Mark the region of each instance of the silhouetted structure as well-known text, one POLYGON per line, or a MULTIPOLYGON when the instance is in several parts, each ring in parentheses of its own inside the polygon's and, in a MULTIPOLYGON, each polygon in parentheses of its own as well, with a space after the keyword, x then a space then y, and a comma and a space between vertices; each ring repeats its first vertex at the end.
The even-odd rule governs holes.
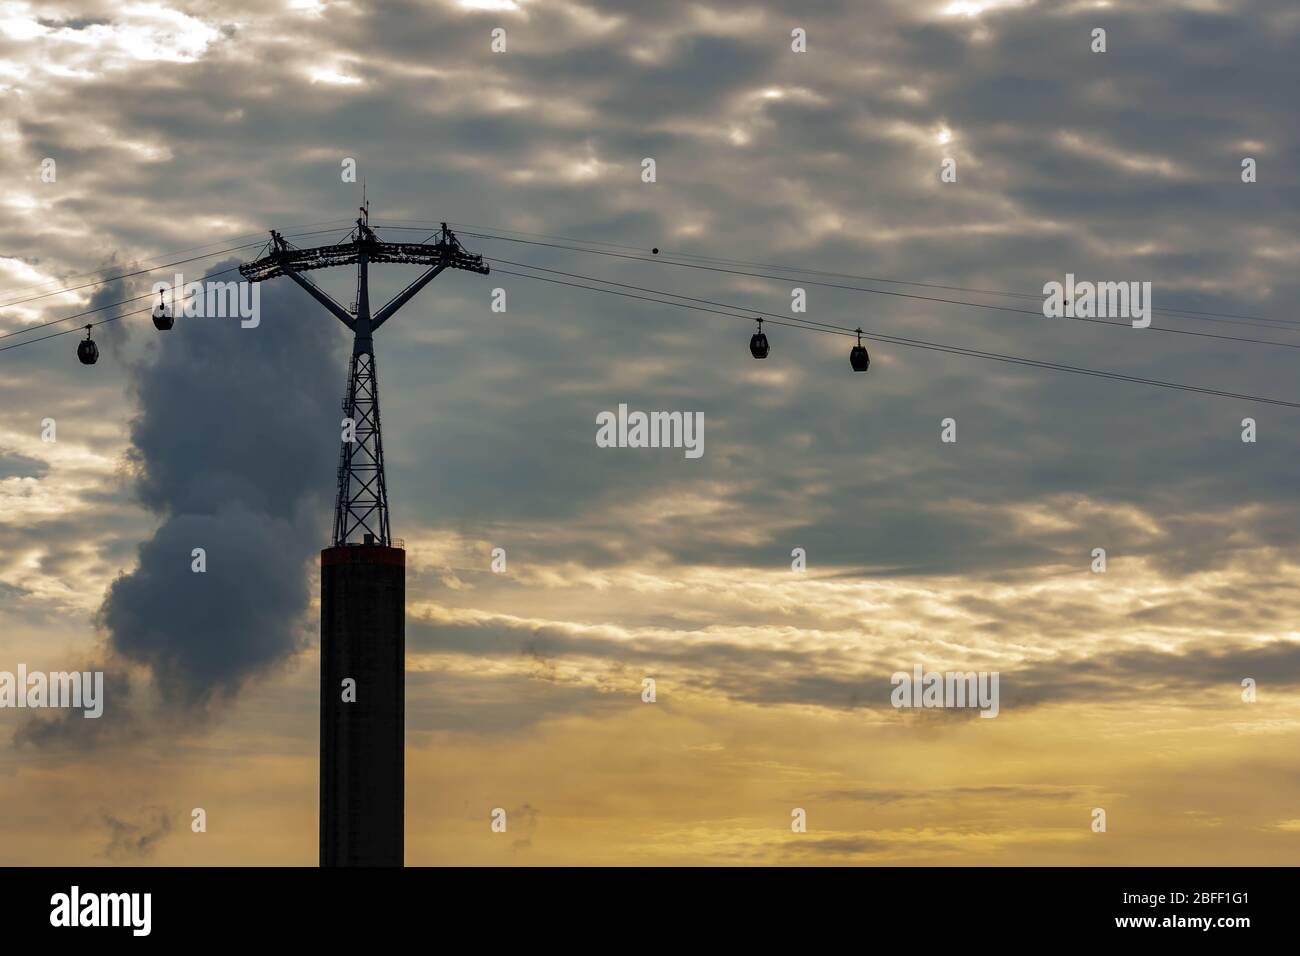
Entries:
POLYGON ((405 550, 379 545, 356 544, 324 549, 321 556, 320 808, 320 866, 399 866, 403 864, 404 772, 404 636, 405 550), (346 679, 356 683, 345 689, 346 679))
POLYGON ((488 274, 481 257, 467 254, 445 222, 435 243, 391 243, 380 240, 369 226, 366 207, 346 243, 297 250, 273 230, 269 253, 239 268, 249 282, 289 276, 355 333, 346 395, 332 546, 321 552, 320 861, 321 866, 400 866, 403 862, 404 782, 404 549, 392 546, 380 424, 378 388, 372 333, 447 267, 488 274), (420 264, 430 268, 372 315, 368 292, 368 265, 373 262, 420 264), (301 272, 356 263, 358 270, 356 301, 347 310, 301 272))

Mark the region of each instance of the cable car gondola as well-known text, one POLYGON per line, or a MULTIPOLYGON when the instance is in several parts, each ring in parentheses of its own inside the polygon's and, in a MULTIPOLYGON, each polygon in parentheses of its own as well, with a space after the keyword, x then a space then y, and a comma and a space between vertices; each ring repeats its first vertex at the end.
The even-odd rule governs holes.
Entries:
POLYGON ((163 331, 172 329, 174 325, 174 317, 163 301, 163 294, 160 289, 160 299, 158 303, 151 312, 153 323, 156 329, 163 331))
POLYGON ((861 337, 862 331, 859 327, 856 331, 858 338, 857 344, 851 349, 850 356, 850 362, 854 371, 863 372, 867 371, 869 367, 870 361, 869 355, 866 349, 861 343, 861 337))
POLYGON ((762 329, 762 319, 757 319, 758 325, 758 330, 751 338, 749 348, 752 356, 756 359, 764 359, 768 356, 770 349, 768 340, 762 329))
POLYGON ((85 326, 87 333, 87 338, 78 344, 77 355, 80 362, 84 365, 91 365, 95 364, 98 358, 99 352, 97 345, 91 338, 91 325, 85 326))

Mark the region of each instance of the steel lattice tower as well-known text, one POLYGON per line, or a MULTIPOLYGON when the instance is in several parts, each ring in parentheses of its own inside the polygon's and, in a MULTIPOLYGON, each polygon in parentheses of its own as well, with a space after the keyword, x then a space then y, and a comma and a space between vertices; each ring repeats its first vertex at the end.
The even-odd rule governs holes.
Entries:
POLYGON ((352 356, 347 391, 343 404, 345 419, 353 424, 354 440, 341 442, 333 539, 335 546, 344 544, 359 531, 371 542, 386 544, 391 542, 386 484, 384 472, 377 375, 373 353, 357 353, 352 356))
POLYGON ((446 268, 489 274, 481 256, 467 254, 445 222, 432 243, 394 243, 382 241, 368 225, 368 212, 364 207, 354 229, 345 240, 330 246, 296 249, 274 230, 268 254, 238 269, 246 280, 254 282, 288 275, 354 333, 354 344, 344 404, 345 417, 354 427, 353 441, 342 440, 332 543, 335 547, 353 543, 358 535, 363 542, 389 546, 391 538, 386 482, 384 473, 377 376, 372 334, 446 268), (428 269, 372 316, 369 302, 368 275, 370 263, 426 264, 428 269), (356 263, 357 291, 353 307, 349 310, 301 273, 356 263))
POLYGON ((488 274, 481 257, 467 254, 445 222, 429 243, 393 243, 382 241, 369 226, 366 207, 354 230, 336 245, 304 249, 293 248, 274 230, 268 252, 239 270, 248 282, 289 276, 354 333, 345 398, 332 545, 321 552, 320 811, 320 862, 322 866, 402 865, 404 831, 404 549, 392 546, 385 475, 373 333, 447 267, 488 274), (426 271, 372 315, 369 299, 368 272, 371 262, 427 265, 426 271), (346 309, 302 273, 312 270, 356 264, 357 290, 352 309, 346 309))

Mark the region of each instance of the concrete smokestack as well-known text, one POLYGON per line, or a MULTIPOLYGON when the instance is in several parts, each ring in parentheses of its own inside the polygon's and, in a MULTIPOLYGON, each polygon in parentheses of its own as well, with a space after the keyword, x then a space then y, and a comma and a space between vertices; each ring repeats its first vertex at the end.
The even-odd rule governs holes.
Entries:
POLYGON ((368 543, 331 547, 321 552, 320 816, 320 866, 402 866, 404 826, 404 634, 405 550, 368 543))

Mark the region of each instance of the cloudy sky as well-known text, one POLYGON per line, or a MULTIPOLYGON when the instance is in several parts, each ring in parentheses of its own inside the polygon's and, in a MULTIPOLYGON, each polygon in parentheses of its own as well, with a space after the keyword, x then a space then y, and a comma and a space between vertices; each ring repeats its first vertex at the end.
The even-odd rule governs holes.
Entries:
MULTIPOLYGON (((393 526, 408 548, 406 861, 410 864, 1283 864, 1300 853, 1300 598, 1296 594, 1300 410, 871 340, 891 336, 1296 402, 1297 89, 1300 10, 1289 1, 695 3, 474 0, 0 3, 0 335, 0 436, 0 670, 105 670, 105 717, 0 710, 0 864, 315 864, 319 552, 328 542, 348 334, 287 279, 264 284, 260 326, 194 318, 161 335, 139 314, 98 327, 99 364, 77 364, 74 334, 37 337, 121 313, 175 268, 96 286, 95 279, 211 252, 179 268, 192 280, 254 258, 269 227, 310 246, 343 236, 362 194, 340 171, 353 158, 382 236, 411 239, 428 223, 552 244, 462 236, 499 274, 444 273, 376 337, 393 526), (844 336, 770 326, 771 358, 749 358, 750 321, 502 274, 521 263, 790 317, 792 287, 806 289, 809 320, 866 331, 872 369, 855 375, 844 336), (1151 282, 1157 313, 1149 330, 1036 316, 1044 282, 1079 279, 1151 282), (1000 673, 1000 714, 892 708, 889 675, 916 667, 1000 673), (618 406, 704 413, 705 451, 597 448, 595 415, 618 406), (1008 306, 999 311, 842 286, 1008 306), (191 548, 206 548, 208 574, 190 573, 191 548), (38 331, 30 327, 101 307, 94 315, 38 331), (508 810, 507 834, 489 829, 495 807, 508 810), (207 833, 190 832, 193 807, 206 809, 207 833), (492 549, 506 549, 507 574, 490 571, 492 549), (807 811, 807 833, 791 833, 792 808, 807 811)), ((384 301, 414 274, 386 266, 371 296, 384 301)), ((347 303, 352 279, 341 270, 319 281, 347 303)))

